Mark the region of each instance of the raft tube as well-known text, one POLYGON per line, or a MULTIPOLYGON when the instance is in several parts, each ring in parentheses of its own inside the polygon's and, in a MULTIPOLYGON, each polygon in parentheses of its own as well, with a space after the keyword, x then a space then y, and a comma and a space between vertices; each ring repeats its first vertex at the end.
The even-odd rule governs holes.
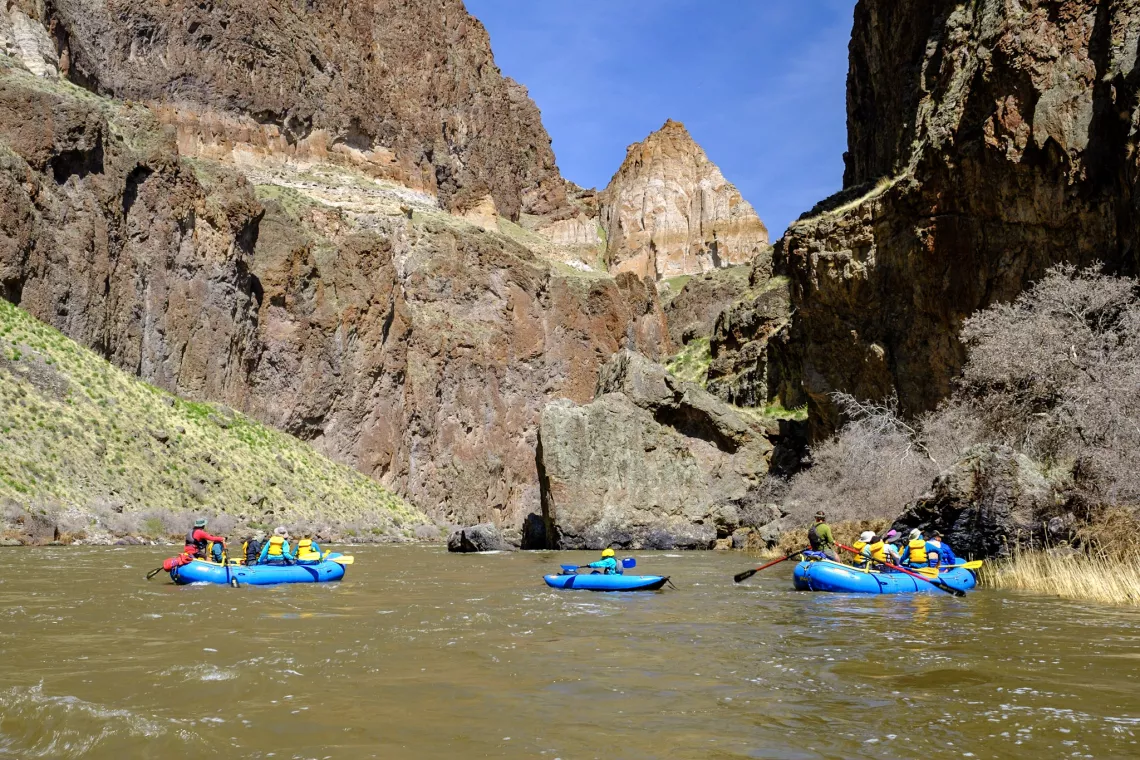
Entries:
POLYGON ((653 591, 661 589, 669 579, 668 577, 651 575, 651 576, 610 574, 571 574, 545 575, 544 580, 548 586, 558 589, 602 591, 653 591))
MULTIPOLYGON (((903 593, 945 593, 936 586, 901 572, 868 572, 843 564, 827 560, 799 562, 794 569, 793 580, 796 589, 844 593, 888 594, 903 593)), ((955 590, 967 591, 976 587, 977 579, 973 571, 962 568, 958 568, 939 572, 939 580, 955 590)))
POLYGON ((330 558, 319 562, 288 565, 224 565, 196 558, 189 563, 171 570, 170 575, 175 584, 210 583, 225 585, 273 585, 287 583, 314 583, 340 581, 345 573, 345 566, 330 560, 341 554, 331 554, 330 558))

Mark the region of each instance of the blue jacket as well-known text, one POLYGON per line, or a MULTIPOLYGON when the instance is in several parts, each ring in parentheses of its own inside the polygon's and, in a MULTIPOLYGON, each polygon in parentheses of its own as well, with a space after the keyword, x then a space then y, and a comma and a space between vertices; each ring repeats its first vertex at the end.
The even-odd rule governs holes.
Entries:
POLYGON ((605 557, 598 561, 589 564, 587 567, 591 568, 602 569, 604 574, 618 574, 618 564, 616 558, 612 557, 605 557))
POLYGON ((939 565, 952 565, 957 563, 957 559, 950 547, 944 541, 937 544, 932 541, 927 541, 926 546, 926 550, 928 554, 928 563, 934 567, 936 560, 939 565), (937 560, 935 558, 936 554, 937 560))

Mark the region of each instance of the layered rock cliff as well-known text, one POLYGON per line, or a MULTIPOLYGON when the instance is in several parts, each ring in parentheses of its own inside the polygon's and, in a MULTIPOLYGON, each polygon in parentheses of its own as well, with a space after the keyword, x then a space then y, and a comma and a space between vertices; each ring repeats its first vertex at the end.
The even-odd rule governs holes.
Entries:
MULTIPOLYGON (((281 159, 277 154, 231 151, 192 160, 178 150, 187 136, 160 107, 103 98, 10 56, 0 62, 0 287, 4 296, 142 379, 192 398, 221 401, 295 435, 383 482, 440 520, 516 524, 540 506, 535 450, 539 411, 549 399, 562 396, 583 403, 592 399, 597 368, 623 345, 657 356, 669 346, 665 320, 653 286, 627 274, 617 277, 570 269, 533 251, 526 230, 487 212, 479 226, 439 210, 434 195, 378 178, 370 163, 281 159)), ((73 72, 75 36, 58 69, 73 72)), ((38 32, 30 56, 38 63, 44 39, 59 40, 38 32)), ((114 36, 96 42, 112 49, 114 36)))
POLYGON ((222 3, 174 2, 143 4, 73 0, 14 0, 14 45, 37 57, 22 19, 30 19, 48 31, 55 52, 45 64, 56 67, 68 78, 97 94, 161 106, 161 118, 177 128, 183 154, 219 158, 226 154, 287 156, 304 161, 333 159, 365 167, 369 173, 438 196, 444 208, 464 210, 489 195, 502 215, 514 219, 522 212, 544 213, 565 204, 565 192, 539 112, 522 86, 502 76, 494 62, 486 29, 466 11, 461 0, 416 0, 408 3, 353 0, 343 3, 285 3, 245 0, 222 3))
POLYGON ((768 231, 753 209, 704 153, 681 123, 670 120, 645 140, 628 147, 625 160, 599 198, 601 224, 606 236, 606 261, 611 272, 628 271, 652 280, 706 272, 716 268, 746 263, 768 247, 768 231))
POLYGON ((1136 271, 1138 73, 1136 52, 1140 29, 1140 7, 1135 3, 1090 3, 1076 0, 960 3, 949 0, 861 0, 856 8, 848 89, 849 150, 846 156, 845 190, 793 224, 776 248, 776 267, 790 276, 794 311, 785 374, 801 382, 808 395, 816 436, 830 431, 838 421, 827 394, 836 389, 878 399, 896 392, 905 412, 928 410, 944 397, 964 360, 964 348, 956 338, 962 318, 993 302, 1011 299, 1055 262, 1104 262, 1113 270, 1136 271))

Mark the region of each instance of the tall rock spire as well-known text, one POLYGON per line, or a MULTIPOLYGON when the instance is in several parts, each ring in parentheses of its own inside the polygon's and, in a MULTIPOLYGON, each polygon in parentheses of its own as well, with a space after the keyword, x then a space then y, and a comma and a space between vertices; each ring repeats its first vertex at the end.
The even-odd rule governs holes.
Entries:
POLYGON ((612 272, 630 271, 644 278, 658 279, 705 272, 713 269, 748 262, 768 246, 768 230, 748 202, 709 159, 681 122, 669 120, 657 131, 628 148, 625 160, 600 197, 601 221, 607 240, 606 259, 612 272))

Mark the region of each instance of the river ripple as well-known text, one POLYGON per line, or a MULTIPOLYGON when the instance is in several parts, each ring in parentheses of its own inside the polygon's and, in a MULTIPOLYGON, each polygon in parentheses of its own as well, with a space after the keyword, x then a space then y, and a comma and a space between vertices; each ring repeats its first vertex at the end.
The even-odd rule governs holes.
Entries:
POLYGON ((451 556, 434 547, 353 548, 357 561, 340 584, 264 588, 174 587, 165 576, 142 580, 165 554, 152 548, 69 548, 0 550, 0 757, 37 758, 359 758, 929 758, 1140 758, 1140 612, 983 590, 960 600, 945 596, 853 597, 792 591, 789 565, 777 566, 736 587, 730 577, 750 563, 738 554, 636 552, 640 570, 672 575, 679 589, 643 595, 551 591, 541 584, 541 572, 587 559, 581 552, 451 556))

